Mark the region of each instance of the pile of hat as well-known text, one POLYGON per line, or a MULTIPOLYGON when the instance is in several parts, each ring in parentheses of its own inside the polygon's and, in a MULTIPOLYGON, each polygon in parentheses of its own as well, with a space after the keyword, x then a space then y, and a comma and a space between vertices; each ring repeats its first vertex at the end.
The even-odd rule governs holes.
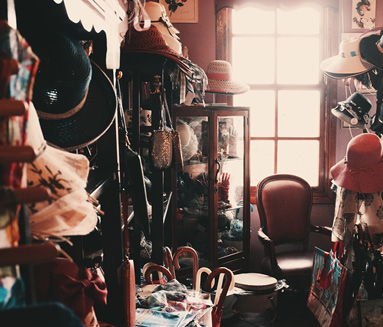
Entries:
POLYGON ((162 56, 171 59, 171 62, 177 64, 180 70, 187 75, 191 75, 190 65, 190 61, 182 55, 182 45, 179 41, 178 35, 179 31, 172 25, 166 13, 164 5, 150 1, 145 4, 145 11, 149 17, 151 22, 150 27, 145 30, 138 30, 134 28, 130 28, 128 29, 120 46, 122 55, 127 54, 153 54, 162 56))
MULTIPOLYGON (((326 76, 333 79, 361 78, 365 74, 369 75, 372 71, 380 73, 383 68, 383 30, 378 28, 358 36, 342 41, 339 46, 338 54, 322 61, 320 67, 326 76)), ((338 118, 357 128, 365 129, 370 121, 372 122, 371 127, 375 132, 380 128, 380 124, 383 128, 382 112, 379 107, 375 116, 370 119, 369 112, 372 106, 370 101, 362 94, 355 92, 344 101, 339 103, 337 107, 332 109, 332 113, 338 118)), ((373 84, 375 88, 381 87, 373 84)))

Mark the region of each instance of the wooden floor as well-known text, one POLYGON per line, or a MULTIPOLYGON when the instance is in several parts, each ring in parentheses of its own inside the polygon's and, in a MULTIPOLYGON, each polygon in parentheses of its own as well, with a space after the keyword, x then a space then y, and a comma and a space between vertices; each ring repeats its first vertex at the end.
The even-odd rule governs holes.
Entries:
POLYGON ((294 295, 278 294, 277 314, 270 318, 271 314, 242 313, 226 320, 222 320, 221 327, 249 327, 253 326, 258 327, 320 327, 320 326, 315 318, 307 307, 306 304, 307 297, 300 295, 301 296, 294 295))

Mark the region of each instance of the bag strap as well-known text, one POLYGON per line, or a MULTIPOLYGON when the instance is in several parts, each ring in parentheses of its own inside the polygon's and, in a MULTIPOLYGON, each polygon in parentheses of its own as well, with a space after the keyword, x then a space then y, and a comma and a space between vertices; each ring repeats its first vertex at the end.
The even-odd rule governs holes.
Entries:
POLYGON ((173 130, 174 130, 172 123, 172 120, 169 109, 167 102, 165 91, 163 90, 161 93, 161 102, 164 109, 165 107, 165 111, 169 121, 170 128, 173 130))

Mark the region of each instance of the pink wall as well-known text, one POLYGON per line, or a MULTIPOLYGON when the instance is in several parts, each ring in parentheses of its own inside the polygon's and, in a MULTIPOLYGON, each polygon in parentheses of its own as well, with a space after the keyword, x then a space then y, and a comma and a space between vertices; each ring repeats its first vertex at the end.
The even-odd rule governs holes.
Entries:
POLYGON ((199 12, 198 23, 185 23, 173 24, 180 32, 179 36, 182 44, 188 47, 190 60, 206 71, 209 62, 215 59, 215 0, 199 0, 199 12))

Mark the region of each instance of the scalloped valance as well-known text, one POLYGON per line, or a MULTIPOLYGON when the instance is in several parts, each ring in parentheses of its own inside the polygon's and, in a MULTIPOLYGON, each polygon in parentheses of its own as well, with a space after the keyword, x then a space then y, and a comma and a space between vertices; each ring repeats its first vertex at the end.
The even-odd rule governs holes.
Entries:
POLYGON ((120 60, 120 45, 119 34, 120 26, 123 22, 125 17, 125 12, 117 0, 52 0, 57 4, 64 3, 68 18, 74 23, 81 23, 84 29, 89 32, 93 29, 97 32, 104 31, 106 35, 107 46, 106 59, 106 67, 109 69, 114 69, 119 68, 120 60))
POLYGON ((326 7, 339 8, 339 0, 288 0, 290 1, 282 0, 216 0, 216 12, 223 8, 238 8, 242 6, 259 6, 265 8, 270 7, 272 8, 278 5, 279 7, 286 8, 292 8, 299 5, 303 4, 310 5, 310 4, 319 5, 322 7, 326 7))

